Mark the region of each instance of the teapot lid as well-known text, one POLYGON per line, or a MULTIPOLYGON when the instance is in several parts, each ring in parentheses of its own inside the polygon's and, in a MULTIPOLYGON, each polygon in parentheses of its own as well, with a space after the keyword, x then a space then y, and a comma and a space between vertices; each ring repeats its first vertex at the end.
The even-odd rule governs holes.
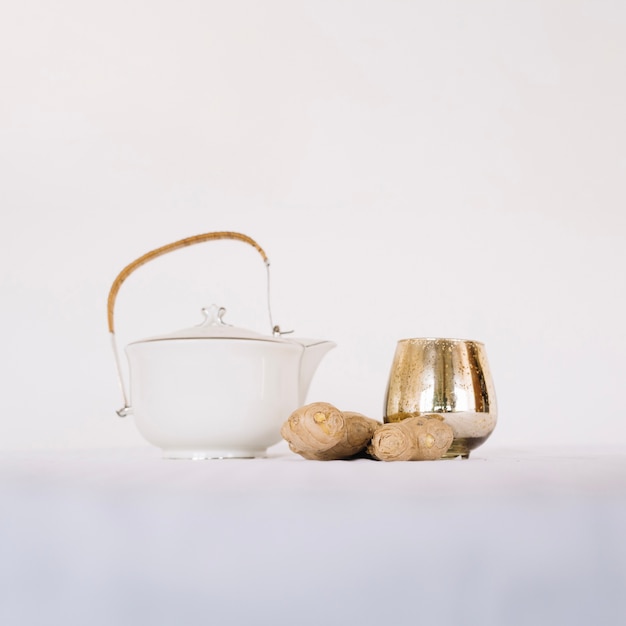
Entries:
POLYGON ((178 339, 241 339, 263 341, 279 343, 295 343, 307 346, 319 342, 311 340, 295 340, 283 338, 279 328, 275 326, 274 335, 266 335, 252 330, 234 326, 224 322, 223 318, 227 310, 214 304, 210 307, 201 309, 205 318, 201 324, 193 327, 133 342, 133 344, 178 339))

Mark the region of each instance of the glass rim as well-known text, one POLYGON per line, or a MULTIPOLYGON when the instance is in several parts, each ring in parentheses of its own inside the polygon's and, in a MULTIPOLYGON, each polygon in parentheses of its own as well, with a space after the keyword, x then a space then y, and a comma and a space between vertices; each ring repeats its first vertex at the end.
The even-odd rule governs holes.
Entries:
POLYGON ((448 343, 467 343, 476 344, 484 346, 483 342, 476 340, 455 338, 437 337, 415 337, 411 338, 406 338, 398 340, 398 343, 412 343, 427 342, 431 343, 435 342, 448 343))

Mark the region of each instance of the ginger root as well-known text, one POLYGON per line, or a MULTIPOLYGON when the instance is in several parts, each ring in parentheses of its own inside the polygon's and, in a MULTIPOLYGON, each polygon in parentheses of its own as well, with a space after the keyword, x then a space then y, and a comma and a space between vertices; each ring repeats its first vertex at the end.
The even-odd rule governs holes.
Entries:
POLYGON ((293 412, 281 428, 281 435, 289 444, 291 450, 308 460, 336 460, 349 458, 364 450, 370 441, 377 427, 381 425, 378 421, 353 412, 342 412, 329 403, 317 402, 302 407, 293 412))
POLYGON ((443 422, 439 415, 427 414, 427 415, 411 417, 398 422, 380 425, 376 430, 368 447, 367 452, 376 459, 384 461, 400 461, 433 460, 441 458, 447 451, 452 444, 453 436, 452 428, 443 422))

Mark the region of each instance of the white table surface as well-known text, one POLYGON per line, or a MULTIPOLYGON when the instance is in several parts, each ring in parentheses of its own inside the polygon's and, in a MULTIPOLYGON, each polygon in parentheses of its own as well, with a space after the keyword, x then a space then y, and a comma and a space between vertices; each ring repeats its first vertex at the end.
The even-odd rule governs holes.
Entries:
POLYGON ((164 461, 155 448, 105 450, 0 452, 0 625, 243 624, 466 624, 495 625, 626 624, 626 446, 598 448, 477 449, 469 460, 405 463, 304 461, 279 444, 267 459, 215 461, 164 461))

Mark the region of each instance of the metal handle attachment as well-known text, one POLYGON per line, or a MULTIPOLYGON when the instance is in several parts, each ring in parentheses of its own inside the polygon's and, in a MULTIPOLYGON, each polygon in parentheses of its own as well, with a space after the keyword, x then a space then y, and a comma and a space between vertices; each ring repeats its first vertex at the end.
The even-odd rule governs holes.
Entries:
POLYGON ((125 267, 118 275, 114 281, 109 292, 107 303, 108 328, 111 336, 112 345, 118 376, 118 380, 124 403, 124 407, 116 412, 120 417, 124 417, 130 413, 131 409, 121 367, 114 328, 114 313, 117 296, 120 288, 124 281, 137 269, 151 260, 180 248, 186 247, 208 241, 224 239, 239 240, 252 246, 259 252, 265 264, 267 272, 267 301, 270 326, 273 334, 277 335, 284 334, 277 325, 273 324, 270 300, 270 274, 269 270, 270 264, 267 256, 263 249, 251 238, 241 233, 225 231, 206 233, 182 239, 155 249, 143 255, 125 267))

